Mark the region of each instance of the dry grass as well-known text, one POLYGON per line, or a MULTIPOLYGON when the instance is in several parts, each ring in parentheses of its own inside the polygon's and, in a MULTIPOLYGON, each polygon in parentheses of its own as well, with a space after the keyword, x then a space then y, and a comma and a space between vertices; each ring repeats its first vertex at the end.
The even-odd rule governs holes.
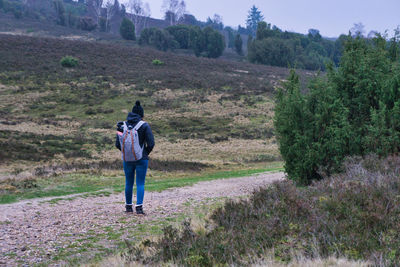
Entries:
MULTIPOLYGON (((256 267, 266 266, 271 267, 368 267, 373 265, 367 262, 361 261, 355 261, 349 260, 342 258, 336 258, 332 257, 327 259, 307 259, 299 257, 300 258, 288 264, 279 263, 271 258, 261 260, 249 266, 256 267)), ((145 265, 135 262, 127 262, 123 256, 119 255, 116 255, 109 257, 98 263, 86 264, 81 266, 88 267, 121 267, 152 266, 150 265, 145 265)), ((180 266, 175 264, 169 263, 164 263, 160 266, 180 266)))
POLYGON ((277 144, 272 140, 262 141, 264 140, 254 140, 232 139, 214 144, 202 139, 194 139, 176 140, 175 142, 171 142, 164 138, 158 140, 157 145, 154 150, 154 157, 158 159, 184 159, 188 161, 194 161, 213 164, 216 165, 245 162, 245 160, 250 159, 259 155, 269 154, 278 157, 279 155, 277 144))

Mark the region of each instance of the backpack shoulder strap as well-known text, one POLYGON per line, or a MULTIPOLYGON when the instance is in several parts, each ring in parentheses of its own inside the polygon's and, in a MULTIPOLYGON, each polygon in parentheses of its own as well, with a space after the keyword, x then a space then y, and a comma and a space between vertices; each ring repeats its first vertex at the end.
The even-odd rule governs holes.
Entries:
POLYGON ((138 131, 137 130, 146 122, 144 121, 142 121, 142 120, 138 122, 134 128, 134 130, 138 131))
POLYGON ((128 126, 126 121, 124 121, 123 124, 123 129, 124 131, 127 130, 128 126))

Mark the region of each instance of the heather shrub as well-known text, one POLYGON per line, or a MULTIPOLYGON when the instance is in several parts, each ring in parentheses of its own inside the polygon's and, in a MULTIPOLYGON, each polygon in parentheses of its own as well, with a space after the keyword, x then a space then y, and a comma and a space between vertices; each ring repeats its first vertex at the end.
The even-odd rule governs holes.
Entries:
POLYGON ((67 56, 63 57, 60 61, 60 63, 63 67, 72 68, 78 66, 79 62, 79 60, 78 59, 71 56, 67 56))
POLYGON ((399 84, 400 72, 400 60, 393 60, 388 50, 387 41, 379 36, 370 41, 359 38, 352 39, 350 36, 345 44, 343 56, 339 67, 335 69, 332 65, 328 65, 328 73, 326 77, 317 77, 311 82, 306 90, 301 91, 300 82, 296 74, 292 71, 289 78, 277 95, 277 101, 275 113, 275 128, 280 151, 285 163, 285 170, 290 178, 300 184, 310 184, 313 179, 321 179, 324 173, 328 175, 338 171, 344 158, 350 155, 365 155, 371 153, 376 153, 383 156, 398 152, 400 148, 400 88, 399 84))
POLYGON ((290 180, 276 182, 272 186, 255 191, 249 200, 229 201, 222 207, 213 212, 205 230, 195 232, 187 220, 180 230, 170 227, 164 228, 164 236, 157 242, 146 245, 156 251, 147 257, 144 253, 136 253, 132 260, 140 260, 144 263, 169 262, 185 266, 246 265, 255 258, 262 257, 267 253, 273 253, 276 260, 287 262, 294 260, 294 255, 302 255, 307 258, 328 258, 333 255, 355 260, 367 260, 381 266, 395 266, 400 260, 400 198, 400 157, 391 156, 383 161, 376 156, 368 156, 363 159, 357 157, 348 159, 344 165, 344 172, 313 183, 310 187, 299 188, 290 180))

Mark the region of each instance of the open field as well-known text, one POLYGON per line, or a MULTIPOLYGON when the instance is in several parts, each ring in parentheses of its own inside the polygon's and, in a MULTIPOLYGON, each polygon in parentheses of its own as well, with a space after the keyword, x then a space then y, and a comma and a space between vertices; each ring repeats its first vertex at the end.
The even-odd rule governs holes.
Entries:
MULTIPOLYGON (((18 194, 27 189, 42 188, 37 180, 57 181, 51 178, 68 173, 87 173, 121 175, 121 164, 119 160, 119 151, 114 148, 115 127, 116 121, 124 120, 136 99, 140 100, 145 110, 145 119, 151 126, 156 139, 156 147, 151 156, 150 176, 156 179, 195 176, 202 171, 212 172, 245 169, 264 169, 267 162, 281 161, 274 136, 272 119, 274 106, 272 98, 275 88, 287 75, 288 69, 178 55, 147 49, 80 41, 71 41, 53 38, 39 38, 9 35, 0 35, 0 115, 0 189, 3 195, 18 194), (63 68, 59 60, 67 54, 79 59, 79 65, 74 68, 63 68), (152 59, 159 59, 166 64, 158 67, 152 64, 152 59)), ((306 72, 300 72, 304 81, 314 74, 306 72)))
MULTIPOLYGON (((194 210, 184 208, 187 201, 184 197, 176 210, 169 210, 162 219, 150 217, 148 229, 142 229, 142 221, 135 219, 123 219, 117 207, 123 208, 122 195, 124 180, 119 151, 114 147, 115 123, 124 119, 136 100, 140 100, 145 110, 145 119, 151 126, 156 139, 156 146, 152 154, 146 185, 147 191, 159 191, 222 178, 240 177, 273 170, 283 170, 273 130, 274 90, 288 74, 287 69, 164 53, 149 49, 52 38, 38 38, 14 35, 0 35, 0 187, 0 203, 13 203, 0 206, 24 213, 22 221, 33 217, 40 221, 58 212, 61 219, 65 215, 59 207, 77 209, 74 216, 77 220, 84 214, 99 215, 90 211, 89 200, 103 203, 103 199, 113 199, 109 207, 114 213, 110 228, 99 222, 81 225, 88 231, 71 238, 72 231, 65 221, 65 235, 58 235, 55 241, 47 242, 48 249, 40 250, 41 244, 28 250, 23 246, 15 250, 11 240, 3 260, 9 263, 36 262, 65 262, 73 264, 90 259, 98 259, 126 248, 121 236, 135 236, 135 242, 148 235, 159 235, 162 227, 174 222, 179 222, 194 210), (59 61, 68 54, 80 60, 76 68, 63 68, 59 61), (136 230, 124 232, 123 225, 133 225, 136 230), (151 63, 156 58, 166 64, 158 67, 151 63), (41 210, 47 210, 48 216, 42 216, 41 210), (99 229, 95 234, 89 227, 99 229)), ((201 201, 208 202, 196 206, 203 207, 202 216, 207 216, 209 210, 221 205, 225 199, 203 199, 208 194, 201 194, 201 201)), ((1 226, 11 237, 17 234, 11 230, 20 219, 3 219, 1 226)), ((237 196, 249 192, 253 186, 246 185, 245 192, 240 187, 237 196)), ((214 192, 226 196, 234 192, 225 193, 231 185, 225 185, 226 189, 214 192)), ((313 73, 301 72, 303 82, 313 73)), ((150 205, 147 210, 156 214, 159 209, 150 205)), ((40 233, 44 240, 50 231, 40 233)), ((56 222, 50 229, 60 228, 56 222)), ((102 213, 102 218, 110 213, 102 213)))

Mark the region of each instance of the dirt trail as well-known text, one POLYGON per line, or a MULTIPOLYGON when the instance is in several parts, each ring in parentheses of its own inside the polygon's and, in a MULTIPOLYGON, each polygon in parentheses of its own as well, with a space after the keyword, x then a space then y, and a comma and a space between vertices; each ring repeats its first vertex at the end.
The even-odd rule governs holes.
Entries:
POLYGON ((71 252, 71 257, 79 257, 85 253, 85 245, 90 251, 88 240, 93 240, 97 238, 96 242, 102 242, 106 245, 97 249, 104 253, 116 246, 112 241, 108 241, 104 236, 112 230, 121 234, 120 240, 125 236, 130 236, 135 229, 140 229, 140 225, 147 221, 152 221, 180 213, 184 208, 184 204, 190 201, 194 203, 214 198, 223 197, 232 198, 247 195, 259 187, 284 178, 284 173, 266 173, 248 177, 224 179, 197 183, 193 186, 172 189, 161 192, 145 192, 144 209, 147 214, 146 217, 124 214, 124 193, 114 194, 109 196, 84 198, 80 197, 60 201, 55 204, 45 202, 51 199, 37 199, 4 205, 0 205, 0 266, 31 265, 46 262, 57 266, 57 259, 53 257, 76 246, 75 254, 71 252))

